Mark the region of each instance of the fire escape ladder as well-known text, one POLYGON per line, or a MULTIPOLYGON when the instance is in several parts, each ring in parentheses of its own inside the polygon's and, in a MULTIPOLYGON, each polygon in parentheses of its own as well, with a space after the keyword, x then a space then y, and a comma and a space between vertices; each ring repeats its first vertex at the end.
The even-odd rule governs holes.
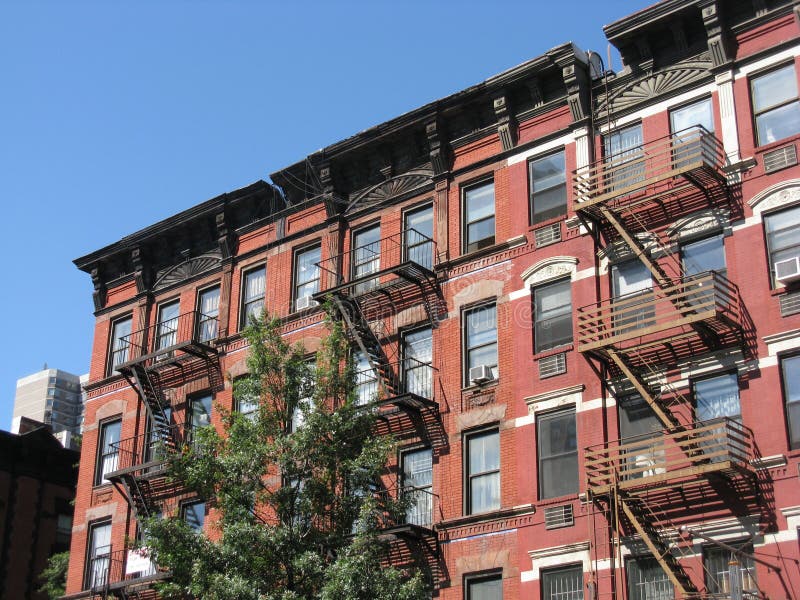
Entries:
POLYGON ((364 353, 370 365, 381 378, 388 394, 397 395, 400 390, 400 385, 379 340, 370 326, 357 303, 351 299, 338 294, 332 294, 332 300, 334 305, 344 321, 346 327, 359 349, 364 353))
POLYGON ((140 364, 135 364, 130 367, 132 372, 133 380, 133 386, 139 394, 142 400, 148 409, 154 429, 163 430, 169 430, 170 425, 168 417, 164 409, 166 402, 163 397, 163 394, 157 380, 157 376, 148 371, 144 365, 140 364))
POLYGON ((662 423, 666 429, 672 429, 681 425, 676 417, 662 402, 660 394, 654 393, 652 387, 646 383, 639 373, 629 366, 623 355, 619 354, 615 349, 608 347, 606 352, 613 362, 620 370, 627 380, 633 385, 636 390, 652 409, 657 417, 662 423))
POLYGON ((654 519, 641 498, 634 499, 621 494, 618 498, 620 507, 625 516, 663 570, 681 596, 689 597, 696 596, 699 592, 673 554, 669 543, 663 539, 653 524, 654 519))
POLYGON ((133 508, 137 519, 149 517, 151 513, 150 508, 150 482, 131 473, 121 476, 122 482, 131 507, 133 508))

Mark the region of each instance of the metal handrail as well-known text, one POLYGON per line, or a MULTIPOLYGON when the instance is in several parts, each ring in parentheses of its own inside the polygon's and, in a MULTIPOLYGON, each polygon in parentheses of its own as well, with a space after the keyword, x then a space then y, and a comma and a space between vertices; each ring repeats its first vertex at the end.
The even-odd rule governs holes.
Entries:
POLYGON ((221 335, 218 317, 204 314, 199 311, 189 311, 178 316, 135 331, 126 336, 120 338, 120 346, 114 352, 126 352, 126 362, 133 361, 145 356, 153 355, 168 354, 177 347, 186 344, 202 344, 209 345, 221 335))
POLYGON ((170 426, 153 429, 147 432, 112 443, 111 446, 117 450, 118 456, 116 471, 122 471, 150 466, 154 468, 159 464, 163 464, 167 459, 170 453, 175 451, 179 446, 181 438, 181 428, 175 424, 170 426))
POLYGON ((386 382, 382 380, 380 372, 370 368, 355 371, 355 383, 358 403, 366 405, 379 400, 401 394, 413 394, 429 400, 434 400, 435 380, 439 370, 430 363, 420 361, 410 357, 386 364, 395 376, 397 389, 391 390, 386 382))

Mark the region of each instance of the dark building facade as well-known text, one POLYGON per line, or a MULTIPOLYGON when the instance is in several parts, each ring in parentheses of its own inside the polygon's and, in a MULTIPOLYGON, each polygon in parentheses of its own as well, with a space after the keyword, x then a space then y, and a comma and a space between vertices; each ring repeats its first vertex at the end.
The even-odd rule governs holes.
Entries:
POLYGON ((244 373, 247 347, 240 334, 247 315, 262 308, 282 318, 285 336, 315 351, 325 333, 319 301, 328 298, 351 335, 366 401, 378 388, 384 427, 400 441, 386 474, 417 495, 417 510, 393 531, 399 546, 426 559, 437 598, 634 599, 729 597, 741 588, 747 596, 782 599, 800 597, 798 530, 800 523, 800 170, 797 161, 800 121, 798 10, 791 1, 667 0, 610 25, 604 31, 623 57, 623 71, 607 72, 598 56, 568 43, 488 80, 334 144, 241 190, 219 196, 75 261, 94 280, 96 317, 68 594, 74 598, 142 591, 166 573, 140 560, 125 544, 137 535, 137 516, 151 512, 206 514, 205 499, 179 493, 156 475, 147 452, 154 430, 180 444, 192 426, 221 424, 214 403, 235 410, 230 381, 244 373))

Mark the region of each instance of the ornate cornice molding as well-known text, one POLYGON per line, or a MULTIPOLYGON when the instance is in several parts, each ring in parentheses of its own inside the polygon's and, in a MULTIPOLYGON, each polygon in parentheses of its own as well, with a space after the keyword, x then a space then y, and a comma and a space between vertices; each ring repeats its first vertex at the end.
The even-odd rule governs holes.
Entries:
POLYGON ((359 211, 388 201, 413 191, 433 184, 434 170, 424 169, 416 169, 393 177, 370 188, 356 196, 354 200, 349 204, 345 212, 347 214, 359 211))
POLYGON ((209 272, 219 267, 222 261, 222 256, 220 251, 204 254, 195 258, 191 258, 173 267, 170 267, 159 272, 156 277, 156 281, 153 287, 154 291, 164 289, 187 280, 203 273, 209 272))

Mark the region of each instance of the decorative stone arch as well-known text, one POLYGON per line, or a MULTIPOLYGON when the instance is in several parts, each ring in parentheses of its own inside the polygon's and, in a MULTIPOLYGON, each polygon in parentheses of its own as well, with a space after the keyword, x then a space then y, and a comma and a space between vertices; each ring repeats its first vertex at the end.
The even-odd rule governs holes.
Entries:
POLYGON ((521 275, 526 287, 528 288, 552 281, 568 275, 573 282, 576 276, 578 259, 570 256, 556 256, 541 260, 525 270, 521 275))
POLYGON ((222 261, 221 253, 213 252, 193 258, 187 260, 173 267, 158 273, 156 281, 153 287, 154 291, 166 288, 179 283, 200 274, 212 271, 220 266, 222 261))
POLYGON ((800 179, 790 179, 770 186, 755 195, 748 201, 748 205, 752 208, 754 216, 761 218, 762 214, 776 209, 790 206, 800 204, 800 179))
POLYGON ((673 240, 684 241, 710 234, 719 232, 723 232, 726 236, 732 233, 730 225, 729 211, 725 209, 713 208, 694 213, 673 223, 666 231, 667 235, 673 240))

